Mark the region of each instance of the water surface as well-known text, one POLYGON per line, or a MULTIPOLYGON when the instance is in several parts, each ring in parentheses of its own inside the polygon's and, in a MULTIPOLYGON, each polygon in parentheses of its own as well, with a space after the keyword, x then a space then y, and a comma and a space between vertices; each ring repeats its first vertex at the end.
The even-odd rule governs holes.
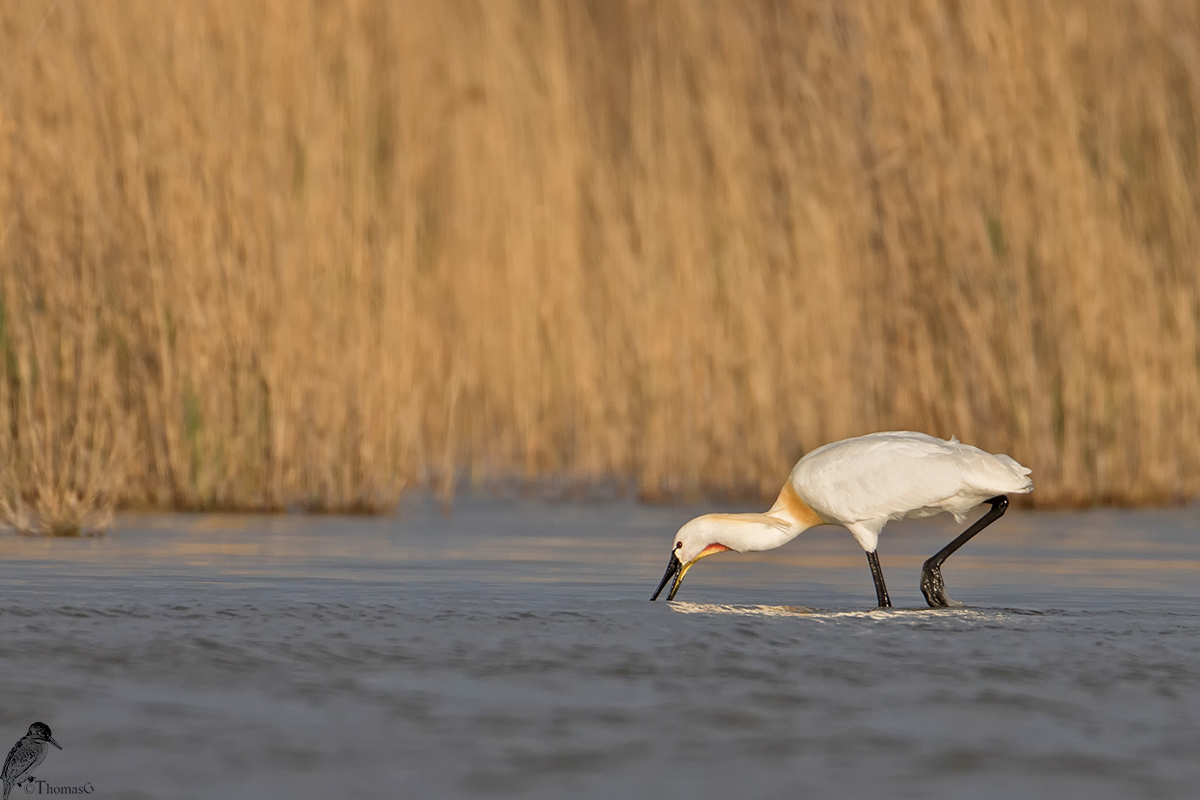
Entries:
POLYGON ((702 509, 467 500, 449 518, 422 506, 388 519, 162 515, 125 515, 107 537, 71 540, 0 536, 0 569, 6 594, 0 613, 0 734, 15 742, 34 719, 49 723, 60 745, 36 773, 50 785, 93 785, 97 797, 157 798, 456 797, 759 797, 1065 798, 1196 797, 1200 778, 1200 509, 1043 513, 1012 511, 947 562, 945 580, 965 609, 927 610, 917 588, 920 562, 958 532, 950 519, 894 524, 882 536, 881 555, 896 611, 877 611, 866 559, 845 530, 816 528, 772 554, 716 556, 694 567, 674 604, 646 602, 666 564, 672 531, 702 509))

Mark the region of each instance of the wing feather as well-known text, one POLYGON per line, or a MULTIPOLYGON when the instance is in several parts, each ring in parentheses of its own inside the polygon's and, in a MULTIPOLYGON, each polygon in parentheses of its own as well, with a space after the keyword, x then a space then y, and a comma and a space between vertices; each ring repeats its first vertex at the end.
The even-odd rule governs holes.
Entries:
POLYGON ((837 524, 915 516, 926 516, 946 511, 958 515, 996 494, 1028 492, 1032 487, 1028 470, 1007 456, 996 456, 969 445, 914 432, 884 432, 841 441, 813 450, 798 462, 790 478, 799 495, 822 516, 837 524))
POLYGON ((39 754, 39 749, 23 737, 11 749, 5 762, 0 778, 5 783, 12 784, 33 766, 39 754))

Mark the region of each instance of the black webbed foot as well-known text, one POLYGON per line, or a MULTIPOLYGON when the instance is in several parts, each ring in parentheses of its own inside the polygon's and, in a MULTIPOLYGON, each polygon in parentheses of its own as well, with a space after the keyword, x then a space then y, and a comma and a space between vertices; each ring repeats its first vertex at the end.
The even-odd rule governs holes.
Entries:
POLYGON ((962 603, 951 598, 947 595, 944 580, 942 576, 940 565, 932 563, 932 559, 923 564, 920 586, 922 592, 930 608, 961 607, 962 603))

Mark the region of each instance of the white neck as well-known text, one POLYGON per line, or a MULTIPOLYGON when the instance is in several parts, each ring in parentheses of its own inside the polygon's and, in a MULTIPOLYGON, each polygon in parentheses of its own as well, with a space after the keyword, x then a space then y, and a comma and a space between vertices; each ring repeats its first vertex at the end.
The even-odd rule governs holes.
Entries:
POLYGON ((718 527, 712 535, 720 544, 738 552, 755 552, 773 549, 786 543, 798 535, 810 526, 771 514, 749 514, 716 514, 706 515, 706 520, 718 527))
POLYGON ((698 523, 705 528, 703 536, 706 542, 714 543, 738 552, 755 552, 773 549, 787 543, 808 528, 826 523, 825 519, 812 509, 799 495, 789 481, 784 487, 774 505, 766 513, 728 514, 721 513, 705 515, 692 521, 689 526, 698 523))

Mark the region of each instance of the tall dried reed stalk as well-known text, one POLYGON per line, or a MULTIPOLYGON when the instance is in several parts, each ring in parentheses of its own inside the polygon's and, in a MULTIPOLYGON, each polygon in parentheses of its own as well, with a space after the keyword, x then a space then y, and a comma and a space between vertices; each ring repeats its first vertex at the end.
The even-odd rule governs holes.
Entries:
POLYGON ((32 51, 26 47, 50 0, 6 0, 0 10, 0 223, 0 435, 5 513, 68 517, 97 502, 208 508, 386 509, 406 487, 428 486, 450 498, 457 481, 529 480, 563 488, 614 480, 646 496, 771 495, 799 454, 824 442, 876 429, 917 428, 1011 454, 1035 469, 1038 503, 1149 502, 1195 496, 1200 487, 1200 7, 1195 2, 766 0, 452 0, 438 3, 379 0, 62 0, 32 51))

